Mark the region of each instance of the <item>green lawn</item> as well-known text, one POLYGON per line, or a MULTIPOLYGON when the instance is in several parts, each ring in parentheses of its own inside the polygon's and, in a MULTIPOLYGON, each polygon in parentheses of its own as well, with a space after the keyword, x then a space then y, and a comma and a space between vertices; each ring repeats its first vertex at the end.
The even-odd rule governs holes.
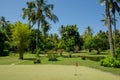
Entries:
POLYGON ((110 73, 105 72, 95 69, 83 66, 75 67, 76 66, 66 65, 56 65, 44 64, 42 65, 0 65, 0 79, 3 80, 120 80, 120 76, 114 75, 110 73))
MULTIPOLYGON (((48 61, 48 58, 43 55, 40 56, 42 56, 41 59, 41 64, 39 65, 43 64, 47 64, 62 65, 75 65, 76 61, 79 65, 80 66, 85 66, 98 69, 104 71, 110 72, 114 74, 120 75, 120 68, 111 68, 100 66, 100 63, 95 61, 93 61, 86 59, 88 60, 83 60, 79 57, 72 58, 68 58, 58 57, 58 61, 48 61)), ((14 64, 19 65, 35 65, 33 62, 34 57, 35 59, 35 55, 33 54, 25 54, 24 56, 24 60, 20 60, 18 59, 18 55, 12 55, 5 57, 0 57, 0 65, 10 65, 14 64)))

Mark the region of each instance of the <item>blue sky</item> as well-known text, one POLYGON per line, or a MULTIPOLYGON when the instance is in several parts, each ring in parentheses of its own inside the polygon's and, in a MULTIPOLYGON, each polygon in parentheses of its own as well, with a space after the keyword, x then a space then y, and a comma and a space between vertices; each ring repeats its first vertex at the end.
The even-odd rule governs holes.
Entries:
MULTIPOLYGON (((92 30, 93 28, 93 33, 97 33, 100 30, 105 30, 103 31, 107 30, 107 27, 104 27, 102 22, 99 21, 103 18, 102 14, 104 13, 104 6, 101 6, 98 1, 99 0, 48 0, 48 3, 50 3, 54 4, 54 8, 53 13, 57 15, 59 19, 59 22, 55 24, 51 22, 50 23, 52 28, 51 29, 49 32, 50 33, 59 33, 59 29, 61 25, 72 25, 76 24, 79 30, 80 34, 84 34, 83 33, 87 26, 91 26, 92 30)), ((28 1, 32 1, 30 0, 0 0, 0 16, 5 16, 7 20, 8 20, 13 23, 19 20, 23 22, 24 23, 28 22, 27 21, 22 19, 21 15, 22 13, 22 8, 26 7, 26 2, 28 1)), ((119 26, 120 25, 119 21, 118 19, 117 26, 119 26)))

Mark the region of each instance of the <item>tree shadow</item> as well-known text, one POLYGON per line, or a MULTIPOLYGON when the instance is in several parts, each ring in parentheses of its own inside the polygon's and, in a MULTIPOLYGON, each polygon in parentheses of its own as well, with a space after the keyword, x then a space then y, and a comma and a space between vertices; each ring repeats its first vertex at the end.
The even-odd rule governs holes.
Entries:
POLYGON ((25 58, 22 60, 36 60, 36 58, 25 58))

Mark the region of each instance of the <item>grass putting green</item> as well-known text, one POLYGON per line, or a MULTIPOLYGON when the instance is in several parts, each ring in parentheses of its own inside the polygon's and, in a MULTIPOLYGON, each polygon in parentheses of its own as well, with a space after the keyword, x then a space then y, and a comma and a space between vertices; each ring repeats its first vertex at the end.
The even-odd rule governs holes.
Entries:
POLYGON ((0 80, 120 80, 120 76, 114 75, 110 73, 101 71, 96 69, 86 67, 82 66, 76 67, 77 66, 63 65, 17 65, 11 64, 13 65, 0 65, 0 80))

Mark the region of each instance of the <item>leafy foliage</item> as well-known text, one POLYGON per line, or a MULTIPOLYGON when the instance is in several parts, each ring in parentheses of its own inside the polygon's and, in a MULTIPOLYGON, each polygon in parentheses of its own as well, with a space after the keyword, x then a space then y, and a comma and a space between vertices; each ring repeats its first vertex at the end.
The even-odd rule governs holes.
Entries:
POLYGON ((100 51, 107 50, 109 48, 109 44, 107 34, 104 32, 100 30, 99 33, 97 33, 94 37, 92 41, 93 41, 92 47, 94 47, 92 48, 98 51, 97 55, 98 54, 100 54, 100 51))
MULTIPOLYGON (((81 42, 79 32, 77 31, 78 29, 76 25, 69 25, 67 26, 61 26, 60 31, 62 39, 61 41, 63 42, 62 45, 63 48, 64 46, 65 50, 69 51, 67 52, 71 51, 74 51, 75 49, 76 44, 80 49, 80 44, 81 44, 80 40, 81 42)), ((61 43, 60 41, 59 45, 60 47, 60 43, 61 43)))
POLYGON ((9 39, 5 32, 6 31, 1 31, 0 29, 0 56, 6 56, 10 53, 7 51, 9 48, 9 42, 8 41, 9 39))
POLYGON ((55 52, 51 50, 51 51, 46 52, 48 53, 48 61, 57 61, 57 56, 56 52, 55 52))
POLYGON ((18 21, 18 23, 17 21, 14 25, 14 28, 12 30, 12 39, 15 46, 17 46, 18 50, 19 50, 20 58, 21 59, 23 59, 23 53, 25 49, 27 49, 29 37, 30 37, 31 31, 29 28, 30 27, 26 24, 22 24, 22 23, 18 21))
POLYGON ((111 67, 120 68, 120 61, 115 59, 116 58, 108 57, 100 61, 101 66, 107 67, 111 67))
POLYGON ((90 26, 88 26, 85 31, 83 35, 84 43, 84 49, 89 49, 89 52, 91 52, 92 48, 93 39, 92 41, 93 37, 92 39, 92 30, 90 26))

